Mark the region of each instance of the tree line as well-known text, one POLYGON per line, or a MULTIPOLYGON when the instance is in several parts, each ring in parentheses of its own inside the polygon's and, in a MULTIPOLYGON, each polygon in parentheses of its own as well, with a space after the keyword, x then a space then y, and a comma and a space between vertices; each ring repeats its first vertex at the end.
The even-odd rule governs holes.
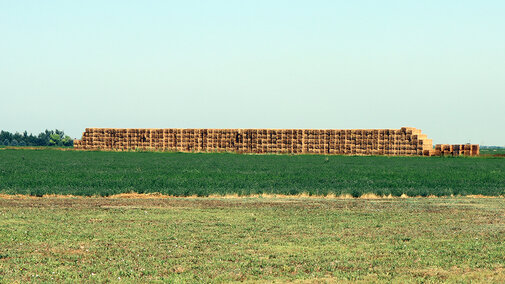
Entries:
POLYGON ((42 132, 37 135, 29 134, 25 131, 22 133, 17 132, 15 133, 11 133, 5 130, 0 131, 0 145, 9 146, 73 146, 73 140, 69 135, 65 135, 64 131, 56 129, 57 130, 46 130, 42 132))

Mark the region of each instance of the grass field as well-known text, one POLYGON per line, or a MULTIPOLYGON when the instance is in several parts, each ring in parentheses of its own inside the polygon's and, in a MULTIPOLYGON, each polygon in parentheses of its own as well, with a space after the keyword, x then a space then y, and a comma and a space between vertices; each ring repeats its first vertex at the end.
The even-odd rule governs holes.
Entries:
POLYGON ((13 194, 25 194, 39 196, 47 194, 98 195, 106 196, 128 192, 146 193, 155 192, 178 196, 199 196, 235 194, 244 195, 269 193, 290 195, 304 193, 311 195, 344 194, 359 196, 363 194, 423 196, 432 195, 442 196, 475 194, 490 195, 505 195, 505 159, 498 157, 371 157, 303 155, 294 156, 284 155, 199 154, 177 153, 129 152, 125 153, 42 150, 23 150, 1 149, 0 154, 0 193, 13 194))
POLYGON ((358 199, 274 198, 237 198, 231 199, 197 198, 143 199, 117 199, 97 197, 93 198, 46 198, 0 199, 0 282, 56 281, 61 282, 104 282, 111 281, 142 282, 159 280, 168 282, 277 281, 300 280, 320 281, 413 282, 472 282, 504 283, 505 278, 505 204, 502 198, 477 199, 473 198, 422 198, 366 200, 358 199))
POLYGON ((480 150, 480 154, 485 156, 490 155, 505 155, 505 149, 503 148, 499 148, 501 149, 482 149, 480 150))

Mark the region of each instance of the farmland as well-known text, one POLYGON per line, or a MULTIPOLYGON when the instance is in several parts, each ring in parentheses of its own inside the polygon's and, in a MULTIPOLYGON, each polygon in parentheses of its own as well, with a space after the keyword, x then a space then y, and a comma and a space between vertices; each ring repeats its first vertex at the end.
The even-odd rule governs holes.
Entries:
POLYGON ((106 282, 110 281, 143 282, 158 281, 173 282, 274 281, 308 280, 313 281, 419 282, 489 282, 499 283, 505 281, 505 206, 502 198, 475 199, 469 197, 388 199, 248 198, 212 198, 120 199, 99 197, 87 198, 32 198, 0 199, 0 282, 76 282, 106 282))
POLYGON ((491 149, 481 149, 480 151, 481 155, 486 156, 494 156, 492 155, 501 156, 505 156, 505 148, 499 147, 501 148, 491 149))
POLYGON ((463 195, 503 196, 505 192, 505 159, 498 157, 388 157, 360 156, 203 154, 148 152, 95 152, 66 149, 2 149, 0 156, 0 282, 117 282, 205 282, 253 281, 388 282, 505 282, 505 204, 502 198, 471 198, 463 195), (455 196, 432 198, 369 198, 377 196, 455 196), (135 193, 162 193, 145 195, 135 193))
POLYGON ((23 150, 1 149, 0 154, 0 193, 33 195, 38 196, 52 194, 94 196, 108 196, 121 193, 159 193, 176 196, 185 196, 277 194, 290 195, 304 194, 313 195, 346 195, 359 196, 369 193, 380 195, 439 196, 478 194, 496 196, 505 194, 505 159, 498 157, 410 157, 293 155, 248 155, 217 153, 211 154, 205 153, 113 152, 62 151, 46 149, 42 150, 23 150))

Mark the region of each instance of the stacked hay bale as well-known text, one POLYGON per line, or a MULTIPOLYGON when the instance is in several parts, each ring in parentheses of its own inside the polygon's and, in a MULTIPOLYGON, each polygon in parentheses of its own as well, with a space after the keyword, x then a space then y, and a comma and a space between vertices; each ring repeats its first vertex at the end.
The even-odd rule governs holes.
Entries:
POLYGON ((334 154, 357 155, 400 155, 404 156, 461 155, 478 155, 479 151, 478 145, 454 145, 440 144, 433 150, 432 140, 427 138, 419 129, 406 127, 399 129, 351 129, 345 130, 331 129, 327 130, 315 129, 120 129, 86 128, 81 140, 74 140, 75 149, 90 150, 111 150, 122 151, 137 150, 160 151, 198 152, 234 152, 245 153, 334 154))
POLYGON ((478 156, 480 153, 480 146, 477 144, 452 144, 454 145, 446 144, 437 144, 435 147, 435 151, 434 155, 440 156, 478 156))

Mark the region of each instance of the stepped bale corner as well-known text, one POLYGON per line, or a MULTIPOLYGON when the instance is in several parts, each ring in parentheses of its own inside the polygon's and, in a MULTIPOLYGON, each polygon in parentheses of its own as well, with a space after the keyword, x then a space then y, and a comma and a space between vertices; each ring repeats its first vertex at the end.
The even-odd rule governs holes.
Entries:
POLYGON ((471 156, 479 154, 479 145, 438 145, 434 150, 432 141, 418 129, 409 127, 404 127, 400 129, 357 129, 339 130, 333 129, 327 130, 305 129, 125 129, 103 128, 86 128, 81 140, 74 140, 74 148, 80 150, 98 150, 121 151, 142 150, 155 151, 192 152, 218 152, 316 154, 370 155, 430 156, 435 155, 462 155, 471 156))

